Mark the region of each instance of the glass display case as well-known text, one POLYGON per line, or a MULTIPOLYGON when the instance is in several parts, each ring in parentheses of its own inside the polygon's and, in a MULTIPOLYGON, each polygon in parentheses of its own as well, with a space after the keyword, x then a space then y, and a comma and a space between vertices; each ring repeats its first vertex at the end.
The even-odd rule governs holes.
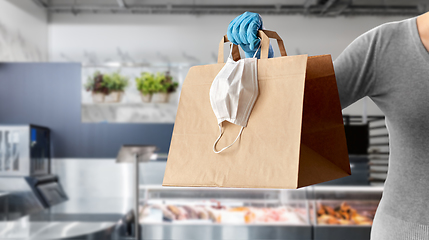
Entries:
POLYGON ((292 190, 264 189, 235 189, 213 188, 182 188, 151 186, 141 186, 143 198, 140 210, 140 223, 142 227, 143 239, 311 239, 312 233, 309 206, 310 202, 306 201, 308 193, 306 189, 292 190))
POLYGON ((360 239, 358 240, 369 239, 372 221, 382 193, 383 187, 361 186, 313 186, 295 190, 267 189, 194 188, 164 187, 156 185, 141 185, 140 220, 143 239, 307 239, 360 239))

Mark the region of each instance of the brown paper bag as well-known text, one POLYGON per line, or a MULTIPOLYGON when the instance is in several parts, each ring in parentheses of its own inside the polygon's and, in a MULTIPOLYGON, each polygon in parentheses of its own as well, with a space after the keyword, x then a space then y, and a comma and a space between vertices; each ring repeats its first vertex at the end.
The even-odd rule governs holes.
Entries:
MULTIPOLYGON (((331 55, 325 55, 309 57, 305 55, 287 56, 282 40, 274 31, 258 31, 262 39, 261 57, 258 61, 258 73, 259 95, 249 118, 247 127, 243 131, 239 140, 230 148, 219 154, 213 153, 213 144, 219 133, 217 119, 211 107, 209 92, 213 80, 224 65, 223 52, 224 41, 228 41, 225 35, 219 46, 218 64, 191 67, 183 84, 163 182, 163 186, 237 187, 242 188, 280 188, 293 189, 351 175, 341 109, 331 55), (269 37, 277 39, 282 57, 268 59, 269 37)), ((241 127, 227 122, 223 122, 224 133, 216 148, 221 149, 234 141, 241 127)), ((233 54, 235 61, 239 58, 238 48, 234 45, 233 54)))

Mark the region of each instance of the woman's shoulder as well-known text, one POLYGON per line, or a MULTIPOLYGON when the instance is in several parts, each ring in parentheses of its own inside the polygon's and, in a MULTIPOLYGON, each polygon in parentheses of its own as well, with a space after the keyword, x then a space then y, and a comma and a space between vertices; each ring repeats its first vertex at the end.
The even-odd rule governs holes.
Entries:
POLYGON ((402 36, 406 36, 409 34, 407 34, 413 26, 413 23, 415 26, 416 17, 405 19, 404 20, 388 22, 380 25, 368 31, 366 34, 373 35, 373 37, 380 41, 390 41, 395 38, 402 36))

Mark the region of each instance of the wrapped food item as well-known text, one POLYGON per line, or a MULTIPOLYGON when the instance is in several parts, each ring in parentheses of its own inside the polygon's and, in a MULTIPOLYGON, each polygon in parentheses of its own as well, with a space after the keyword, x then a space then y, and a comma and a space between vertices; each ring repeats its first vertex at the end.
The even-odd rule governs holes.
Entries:
POLYGON ((305 215, 303 215, 302 216, 301 211, 296 211, 295 209, 287 208, 280 208, 279 211, 279 222, 284 222, 290 224, 298 225, 307 223, 305 215))
POLYGON ((174 215, 176 220, 177 218, 178 220, 178 216, 181 214, 180 211, 176 206, 172 205, 168 205, 166 206, 168 210, 170 210, 174 215))
POLYGON ((198 219, 206 220, 209 219, 209 215, 208 211, 203 207, 197 206, 196 205, 195 210, 197 214, 198 219))
POLYGON ((178 220, 184 220, 188 218, 186 210, 182 207, 181 206, 167 205, 167 209, 171 211, 174 214, 175 218, 173 219, 178 220))
POLYGON ((178 212, 179 210, 179 215, 177 216, 177 220, 187 220, 188 218, 188 216, 186 210, 181 206, 177 206, 178 212))
POLYGON ((220 223, 221 222, 219 210, 211 208, 212 207, 205 207, 206 210, 208 214, 209 219, 214 222, 216 223, 220 223))
POLYGON ((183 209, 187 212, 188 219, 198 219, 198 215, 197 211, 194 206, 183 205, 183 209))

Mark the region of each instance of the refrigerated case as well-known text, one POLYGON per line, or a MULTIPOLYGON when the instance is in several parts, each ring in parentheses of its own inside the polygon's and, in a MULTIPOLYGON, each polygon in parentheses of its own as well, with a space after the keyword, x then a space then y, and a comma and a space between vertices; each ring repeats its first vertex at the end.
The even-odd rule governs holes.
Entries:
POLYGON ((346 239, 369 239, 372 221, 382 193, 382 187, 364 187, 352 186, 348 187, 330 186, 315 186, 294 190, 266 189, 236 189, 214 188, 183 188, 152 186, 140 186, 142 197, 140 212, 140 221, 143 239, 203 239, 233 239, 346 239), (330 217, 331 221, 323 221, 330 217), (326 210, 326 214, 321 213, 326 210))
POLYGON ((207 188, 183 188, 152 186, 141 186, 143 197, 140 210, 141 214, 140 222, 142 227, 142 233, 143 239, 274 239, 311 239, 312 233, 309 208, 306 199, 307 189, 293 190, 263 189, 229 189, 207 188))

